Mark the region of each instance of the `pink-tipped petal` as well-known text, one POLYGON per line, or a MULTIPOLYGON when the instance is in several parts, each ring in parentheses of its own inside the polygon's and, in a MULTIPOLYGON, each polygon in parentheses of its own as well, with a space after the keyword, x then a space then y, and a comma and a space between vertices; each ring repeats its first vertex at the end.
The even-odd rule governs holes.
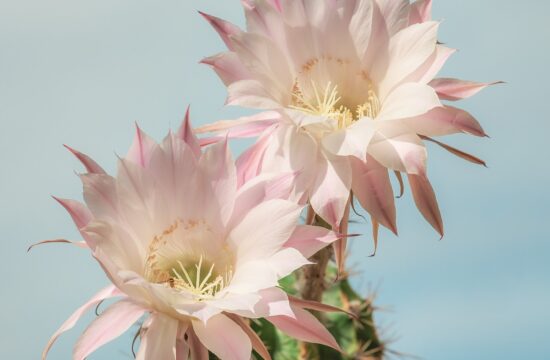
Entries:
POLYGON ((253 348, 264 360, 270 360, 272 359, 267 348, 261 339, 245 320, 243 320, 240 316, 233 314, 225 314, 232 320, 246 333, 250 340, 253 348))
POLYGON ((177 137, 182 140, 190 147, 197 158, 199 158, 201 154, 201 148, 199 144, 198 140, 194 133, 191 125, 190 114, 190 107, 188 107, 186 111, 185 117, 183 122, 178 131, 177 137))
POLYGON ((192 325, 195 333, 203 345, 220 358, 226 360, 249 360, 252 352, 252 347, 250 339, 240 326, 223 314, 220 314, 209 319, 206 325, 200 321, 194 321, 192 325))
POLYGON ((415 118, 405 120, 405 123, 414 131, 419 134, 427 136, 441 136, 459 133, 464 133, 480 137, 486 137, 487 135, 478 121, 469 113, 461 109, 450 106, 445 106, 432 109, 430 112, 415 118))
POLYGON ((304 225, 298 225, 287 242, 285 243, 285 247, 295 248, 303 254, 307 258, 309 258, 319 251, 342 237, 333 231, 318 226, 304 225))
POLYGON ((154 149, 157 145, 155 141, 153 140, 139 128, 139 127, 136 123, 136 133, 133 144, 130 149, 125 158, 126 159, 136 164, 138 164, 142 167, 147 167, 154 149))
POLYGON ((231 37, 240 33, 241 31, 237 26, 217 17, 198 11, 204 17, 216 31, 224 42, 228 49, 232 50, 234 45, 231 37))
MULTIPOLYGON (((93 217, 89 209, 83 204, 77 201, 68 199, 64 199, 53 197, 56 201, 64 207, 69 214, 73 220, 77 228, 80 232, 89 247, 94 247, 94 241, 89 238, 82 230, 89 224, 93 217)), ((97 176, 103 176, 102 174, 97 176)))
POLYGON ((107 299, 117 296, 121 295, 120 291, 114 286, 110 285, 99 292, 95 295, 86 303, 74 312, 61 326, 54 334, 51 338, 43 351, 42 356, 42 360, 46 359, 48 353, 53 345, 60 335, 74 327, 79 319, 87 312, 97 306, 101 302, 107 299))
POLYGON ((308 312, 297 306, 291 306, 296 317, 295 319, 287 316, 280 316, 268 317, 267 320, 274 324, 277 328, 286 334, 301 341, 303 341, 325 345, 340 351, 340 347, 334 338, 321 322, 308 312))
POLYGON ((80 337, 73 351, 73 360, 83 360, 94 351, 103 345, 111 341, 119 336, 131 327, 146 311, 142 306, 134 303, 129 300, 122 300, 110 306, 107 310, 106 310, 96 319, 89 326, 80 337))
POLYGON ((431 20, 432 16, 431 14, 432 10, 432 0, 418 0, 410 5, 409 18, 409 25, 417 24, 418 23, 422 23, 431 20))
POLYGON ((431 81, 429 84, 437 93, 441 100, 457 101, 471 97, 487 87, 502 83, 501 81, 494 82, 482 83, 449 78, 438 78, 431 81))
POLYGON ((205 58, 200 62, 203 64, 209 65, 217 74, 225 85, 228 86, 233 83, 241 80, 250 79, 251 77, 249 72, 238 57, 234 52, 226 52, 217 55, 205 58))
POLYGON ((375 160, 372 156, 368 156, 366 163, 357 159, 352 159, 353 182, 352 186, 353 192, 359 201, 362 207, 366 210, 384 226, 391 230, 395 234, 397 234, 396 215, 396 211, 393 192, 387 169, 375 160))
POLYGON ((147 327, 144 335, 141 336, 141 341, 136 360, 148 360, 153 359, 172 360, 176 360, 176 336, 178 331, 179 321, 161 313, 153 313, 147 322, 147 327))
POLYGON ((270 143, 272 134, 276 128, 272 127, 264 132, 260 138, 247 150, 238 158, 236 163, 237 171, 238 183, 239 189, 245 183, 259 175, 261 171, 263 158, 267 148, 270 143))
POLYGON ((444 227, 441 215, 434 191, 428 179, 425 175, 415 175, 409 174, 408 176, 410 185, 414 200, 419 210, 425 218, 439 234, 443 237, 444 233, 444 227))
POLYGON ((68 149, 85 167, 88 172, 91 173, 105 174, 106 173, 101 166, 96 163, 95 161, 85 154, 82 153, 66 145, 63 146, 68 149))
POLYGON ((190 351, 190 360, 209 360, 209 353, 207 348, 201 343, 191 325, 187 330, 187 334, 188 338, 187 341, 189 345, 190 351))

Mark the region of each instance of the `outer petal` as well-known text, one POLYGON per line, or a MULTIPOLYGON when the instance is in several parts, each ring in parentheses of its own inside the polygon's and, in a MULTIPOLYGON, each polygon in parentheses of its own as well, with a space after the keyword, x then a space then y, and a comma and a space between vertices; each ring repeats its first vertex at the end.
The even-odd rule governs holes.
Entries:
POLYGON ((366 210, 380 223, 396 234, 397 234, 396 217, 396 211, 393 192, 390 181, 387 169, 370 156, 366 162, 353 158, 351 162, 353 171, 353 192, 360 202, 362 207, 366 210))
POLYGON ((252 349, 251 341, 246 333, 241 328, 241 327, 224 315, 220 314, 210 319, 206 325, 199 321, 194 321, 192 325, 194 331, 202 344, 220 358, 226 360, 249 360, 251 355, 252 349))
POLYGON ((86 170, 90 173, 95 173, 104 174, 106 173, 95 161, 85 154, 82 153, 66 145, 63 145, 85 166, 86 170))
POLYGON ((330 160, 326 159, 320 164, 318 164, 317 175, 310 198, 311 204, 316 213, 320 215, 323 219, 337 229, 343 216, 350 194, 352 178, 351 170, 348 159, 344 158, 330 160))
POLYGON ((228 49, 232 50, 233 46, 233 41, 232 43, 231 37, 240 33, 241 31, 237 26, 217 17, 201 12, 199 12, 210 24, 216 31, 224 42, 228 49))
POLYGON ((438 95, 443 100, 455 101, 465 99, 475 95, 482 90, 489 86, 501 83, 499 82, 481 83, 448 78, 439 78, 431 81, 429 85, 434 88, 438 95))
POLYGON ((249 180, 260 174, 262 168, 262 164, 265 152, 271 141, 271 137, 276 129, 275 125, 266 130, 257 141, 257 142, 242 154, 237 160, 236 165, 237 169, 238 185, 240 187, 249 180))
POLYGON ((178 320, 162 314, 160 313, 154 313, 149 319, 145 333, 141 338, 141 342, 138 354, 137 355, 136 360, 148 360, 153 359, 172 360, 176 360, 176 338, 179 324, 178 320))
POLYGON ((191 125, 190 114, 190 108, 188 107, 186 111, 185 118, 178 131, 177 136, 181 140, 186 143, 193 152, 198 159, 201 154, 201 149, 197 138, 194 133, 191 125))
POLYGON ((73 220, 76 226, 79 230, 85 227, 92 219, 92 215, 88 209, 85 205, 77 201, 68 199, 63 199, 54 197, 54 199, 64 207, 67 211, 73 220))
POLYGON ((238 81, 252 78, 249 72, 244 66, 238 57, 234 52, 226 52, 203 59, 201 63, 211 66, 226 86, 238 81))
POLYGON ((429 86, 417 83, 406 83, 399 86, 388 95, 383 104, 381 111, 376 120, 379 121, 384 121, 414 117, 426 113, 434 108, 442 106, 437 95, 433 89, 429 86))
POLYGON ((443 237, 444 233, 444 227, 434 191, 426 175, 422 174, 420 175, 409 175, 409 181, 415 202, 419 210, 436 231, 443 237))
POLYGON ((143 307, 128 300, 121 300, 111 306, 95 320, 91 324, 80 337, 73 351, 73 360, 83 360, 98 348, 114 339, 122 334, 142 316, 146 311, 143 307))
POLYGON ((308 312, 297 306, 292 306, 292 309, 296 317, 295 319, 287 316, 282 316, 268 317, 267 320, 274 324, 278 329, 290 336, 302 341, 321 344, 328 346, 340 351, 339 345, 334 338, 328 331, 321 322, 308 312))
POLYGON ((307 225, 299 225, 295 229, 290 238, 284 245, 286 247, 293 248, 299 251, 307 258, 309 258, 323 248, 331 244, 340 238, 340 236, 334 232, 322 227, 307 225))
POLYGON ((483 137, 487 136, 479 122, 469 113, 461 109, 449 106, 435 108, 427 113, 414 118, 404 120, 404 122, 410 129, 419 134, 427 136, 440 136, 458 133, 465 133, 476 136, 483 137))
POLYGON ((86 303, 74 312, 62 325, 54 334, 49 341, 44 350, 42 354, 42 360, 45 360, 49 351, 53 345, 60 335, 74 327, 79 319, 88 311, 94 308, 98 304, 103 301, 110 298, 121 295, 120 291, 114 286, 110 285, 99 292, 95 295, 86 303))
POLYGON ((133 144, 130 149, 125 158, 130 161, 143 167, 147 167, 148 165, 153 151, 156 146, 156 142, 147 135, 141 130, 136 123, 136 133, 133 144))

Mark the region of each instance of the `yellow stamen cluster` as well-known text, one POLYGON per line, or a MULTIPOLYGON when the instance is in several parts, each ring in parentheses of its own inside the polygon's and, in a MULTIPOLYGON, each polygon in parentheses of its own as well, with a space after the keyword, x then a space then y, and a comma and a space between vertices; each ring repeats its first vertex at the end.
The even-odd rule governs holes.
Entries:
POLYGON ((148 250, 148 254, 145 263, 144 277, 150 282, 158 284, 163 284, 179 291, 185 291, 195 296, 200 301, 214 297, 217 293, 225 288, 231 281, 233 274, 232 267, 226 265, 222 272, 219 272, 214 262, 206 261, 204 255, 199 256, 186 253, 174 258, 172 256, 174 250, 170 250, 168 255, 162 253, 166 251, 166 246, 173 246, 173 241, 178 241, 179 237, 173 235, 178 231, 182 231, 191 230, 201 224, 198 222, 192 222, 184 223, 179 220, 159 235, 155 236, 149 245, 148 250))
POLYGON ((292 91, 292 103, 289 107, 312 115, 320 116, 324 116, 337 121, 338 127, 340 129, 348 127, 354 122, 364 117, 375 118, 380 110, 380 103, 376 94, 371 84, 369 83, 366 102, 351 109, 347 106, 340 104, 342 98, 339 94, 338 87, 330 82, 326 85, 324 91, 320 92, 316 83, 312 81, 312 87, 314 95, 308 98, 304 94, 300 84, 296 81, 292 91))
POLYGON ((214 274, 215 264, 212 263, 206 275, 202 276, 203 256, 201 255, 198 263, 194 265, 194 271, 188 271, 191 269, 185 267, 181 261, 177 261, 178 268, 172 268, 171 271, 174 276, 169 279, 169 283, 171 287, 180 290, 185 290, 195 295, 201 299, 205 299, 213 297, 214 295, 225 288, 231 280, 232 274, 231 268, 225 271, 223 276, 214 274), (189 272, 194 273, 195 277, 189 272))

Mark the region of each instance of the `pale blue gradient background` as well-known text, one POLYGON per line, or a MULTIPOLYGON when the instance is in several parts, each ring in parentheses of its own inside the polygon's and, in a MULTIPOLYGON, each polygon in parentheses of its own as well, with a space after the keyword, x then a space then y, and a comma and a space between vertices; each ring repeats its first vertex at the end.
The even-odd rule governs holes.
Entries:
MULTIPOLYGON (((124 154, 132 139, 134 120, 157 139, 179 124, 187 104, 192 103, 194 125, 243 114, 239 109, 223 109, 225 90, 211 70, 197 63, 203 57, 222 50, 223 45, 195 10, 200 9, 243 23, 238 0, 175 1, 111 0, 0 0, 0 202, 1 236, 0 359, 37 359, 49 336, 76 308, 109 281, 86 252, 69 246, 45 246, 26 254, 27 245, 42 239, 62 237, 77 239, 78 235, 65 211, 48 195, 81 198, 80 182, 73 172, 82 168, 60 144, 67 143, 89 154, 112 172, 116 153, 124 154)), ((476 167, 430 145, 430 174, 444 213, 447 237, 441 242, 412 206, 410 192, 398 203, 400 238, 383 232, 378 257, 368 258, 372 245, 367 238, 354 238, 351 260, 362 273, 354 279, 366 292, 369 283, 379 288, 378 304, 393 309, 378 316, 389 337, 398 337, 392 348, 431 360, 478 359, 549 359, 550 287, 549 184, 550 180, 548 98, 550 51, 549 1, 537 0, 516 1, 488 0, 435 0, 435 18, 444 20, 440 40, 462 50, 449 61, 443 75, 480 80, 507 80, 507 85, 495 87, 461 104, 480 119, 492 139, 455 136, 447 140, 488 160, 489 168, 476 167)), ((130 333, 90 356, 90 360, 130 359, 130 333)), ((77 336, 92 318, 92 314, 56 343, 50 359, 68 359, 77 336)), ((369 233, 368 225, 360 225, 354 231, 369 233)), ((235 152, 241 151, 246 143, 234 143, 235 152)))

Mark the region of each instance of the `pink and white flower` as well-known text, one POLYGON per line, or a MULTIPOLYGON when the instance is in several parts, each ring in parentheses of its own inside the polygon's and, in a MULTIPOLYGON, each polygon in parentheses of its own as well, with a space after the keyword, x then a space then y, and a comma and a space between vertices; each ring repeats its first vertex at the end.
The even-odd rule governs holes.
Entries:
POLYGON ((145 318, 141 332, 141 344, 136 359, 184 360, 191 356, 192 360, 208 359, 209 350, 222 359, 249 360, 253 348, 265 359, 270 358, 266 348, 249 326, 246 319, 265 318, 284 332, 300 340, 324 344, 339 349, 336 341, 318 320, 304 309, 335 310, 329 306, 290 297, 278 287, 278 280, 310 262, 306 259, 338 238, 334 232, 318 227, 297 225, 302 207, 287 199, 293 186, 294 174, 261 175, 245 183, 238 181, 238 173, 225 142, 215 144, 202 153, 187 119, 177 134, 170 134, 158 145, 138 128, 134 143, 127 155, 119 160, 117 176, 111 177, 94 161, 78 151, 70 149, 86 167, 87 173, 79 175, 83 183, 85 204, 72 200, 57 199, 69 212, 85 241, 76 243, 80 247, 88 248, 113 283, 98 293, 71 316, 53 336, 43 353, 43 360, 60 334, 72 328, 80 317, 103 300, 115 297, 121 298, 101 314, 83 333, 74 348, 73 359, 83 360, 99 347, 119 336, 140 319, 145 318))
MULTIPOLYGON (((314 210, 338 230, 348 204, 351 192, 371 215, 376 226, 380 224, 397 233, 395 204, 388 170, 394 170, 401 180, 401 173, 407 173, 418 209, 442 236, 443 226, 434 193, 426 175, 427 154, 424 142, 434 136, 462 133, 485 137, 484 131, 474 117, 462 110, 441 104, 441 100, 457 100, 469 97, 490 84, 469 82, 453 79, 435 79, 436 75, 454 50, 437 43, 439 22, 431 21, 431 0, 419 0, 412 4, 407 0, 243 0, 247 24, 247 31, 211 15, 203 14, 219 34, 230 51, 204 59, 216 72, 228 88, 227 104, 265 110, 261 114, 232 121, 228 120, 201 127, 198 132, 228 132, 229 137, 245 137, 263 134, 246 156, 255 161, 257 172, 301 170, 297 183, 314 210)), ((480 164, 479 159, 447 146, 448 151, 480 164)))

